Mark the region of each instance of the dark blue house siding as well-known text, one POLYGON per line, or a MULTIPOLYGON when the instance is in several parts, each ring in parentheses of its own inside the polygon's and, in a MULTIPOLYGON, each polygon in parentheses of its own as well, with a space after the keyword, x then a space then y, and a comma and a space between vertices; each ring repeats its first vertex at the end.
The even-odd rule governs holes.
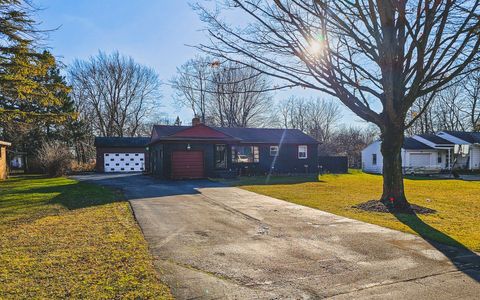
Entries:
POLYGON ((150 146, 151 164, 150 169, 153 175, 166 178, 170 178, 171 172, 171 156, 173 151, 187 151, 187 145, 190 145, 190 151, 203 151, 205 177, 230 177, 238 175, 268 174, 272 168, 272 173, 283 174, 293 174, 314 173, 318 173, 318 152, 316 144, 308 144, 308 157, 305 159, 298 159, 298 144, 285 144, 280 147, 279 154, 274 162, 275 157, 270 155, 270 147, 276 144, 249 144, 245 143, 239 144, 227 144, 227 169, 215 169, 214 155, 215 143, 199 143, 169 142, 167 143, 158 143, 150 146), (231 145, 246 146, 255 146, 259 147, 259 163, 233 163, 231 145))
POLYGON ((186 146, 190 145, 190 151, 201 151, 203 154, 205 177, 230 177, 235 175, 231 161, 231 148, 227 147, 227 169, 216 169, 214 159, 214 150, 215 144, 207 143, 166 143, 164 144, 155 144, 150 147, 151 152, 161 153, 161 158, 152 160, 152 164, 156 164, 152 168, 152 174, 159 177, 170 178, 172 169, 171 160, 172 152, 177 151, 188 151, 186 146))

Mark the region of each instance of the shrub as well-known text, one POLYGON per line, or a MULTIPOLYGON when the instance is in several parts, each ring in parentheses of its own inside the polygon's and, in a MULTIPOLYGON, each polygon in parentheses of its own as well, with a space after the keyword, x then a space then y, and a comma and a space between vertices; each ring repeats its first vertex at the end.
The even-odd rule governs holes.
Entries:
POLYGON ((69 170, 73 159, 73 155, 66 146, 60 143, 56 142, 44 142, 37 152, 37 157, 43 169, 46 174, 52 177, 57 177, 65 175, 69 170))
POLYGON ((93 172, 95 169, 96 165, 95 161, 87 162, 88 163, 83 163, 75 161, 73 161, 71 165, 71 171, 74 173, 93 172))

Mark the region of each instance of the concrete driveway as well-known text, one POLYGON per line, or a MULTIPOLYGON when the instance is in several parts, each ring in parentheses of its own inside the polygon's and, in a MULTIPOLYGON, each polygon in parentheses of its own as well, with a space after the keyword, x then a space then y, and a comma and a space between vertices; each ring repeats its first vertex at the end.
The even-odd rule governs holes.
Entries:
POLYGON ((207 181, 166 182, 139 175, 90 175, 75 178, 123 189, 130 200, 136 217, 149 244, 162 280, 168 284, 177 299, 317 299, 321 298, 346 299, 477 299, 480 295, 480 260, 477 254, 448 247, 439 248, 441 252, 419 237, 342 217, 231 187, 227 187, 207 181), (442 253, 448 253, 449 259, 442 253))

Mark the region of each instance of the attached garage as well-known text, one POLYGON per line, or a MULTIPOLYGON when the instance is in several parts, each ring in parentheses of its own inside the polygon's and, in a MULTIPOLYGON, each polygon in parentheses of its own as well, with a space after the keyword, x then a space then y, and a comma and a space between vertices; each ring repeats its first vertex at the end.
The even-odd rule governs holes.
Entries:
POLYGON ((171 155, 171 160, 172 169, 171 179, 191 179, 204 178, 204 160, 202 151, 173 151, 171 155))
POLYGON ((95 137, 96 157, 96 168, 97 172, 144 172, 148 170, 148 154, 146 148, 151 138, 141 137, 95 137))
POLYGON ((410 166, 413 167, 427 167, 431 165, 431 153, 410 153, 410 166))

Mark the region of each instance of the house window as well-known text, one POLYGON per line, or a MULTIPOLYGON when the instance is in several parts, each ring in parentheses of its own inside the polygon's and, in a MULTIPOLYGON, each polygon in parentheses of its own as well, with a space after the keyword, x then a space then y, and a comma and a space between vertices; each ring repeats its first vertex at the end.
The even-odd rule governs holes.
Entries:
POLYGON ((279 151, 279 147, 277 146, 270 146, 270 156, 277 156, 279 151))
POLYGON ((307 150, 308 152, 308 147, 305 145, 299 145, 298 148, 298 159, 307 159, 308 157, 308 155, 307 150))
POLYGON ((441 164, 442 162, 442 158, 441 154, 438 154, 437 161, 438 164, 441 164))
POLYGON ((215 159, 215 168, 220 169, 226 169, 227 167, 227 149, 226 145, 222 144, 218 144, 220 145, 215 145, 215 151, 214 155, 215 159))
POLYGON ((372 154, 372 163, 373 165, 377 165, 377 154, 372 154))
POLYGON ((232 162, 235 163, 258 163, 259 161, 259 151, 258 146, 232 146, 232 162))

